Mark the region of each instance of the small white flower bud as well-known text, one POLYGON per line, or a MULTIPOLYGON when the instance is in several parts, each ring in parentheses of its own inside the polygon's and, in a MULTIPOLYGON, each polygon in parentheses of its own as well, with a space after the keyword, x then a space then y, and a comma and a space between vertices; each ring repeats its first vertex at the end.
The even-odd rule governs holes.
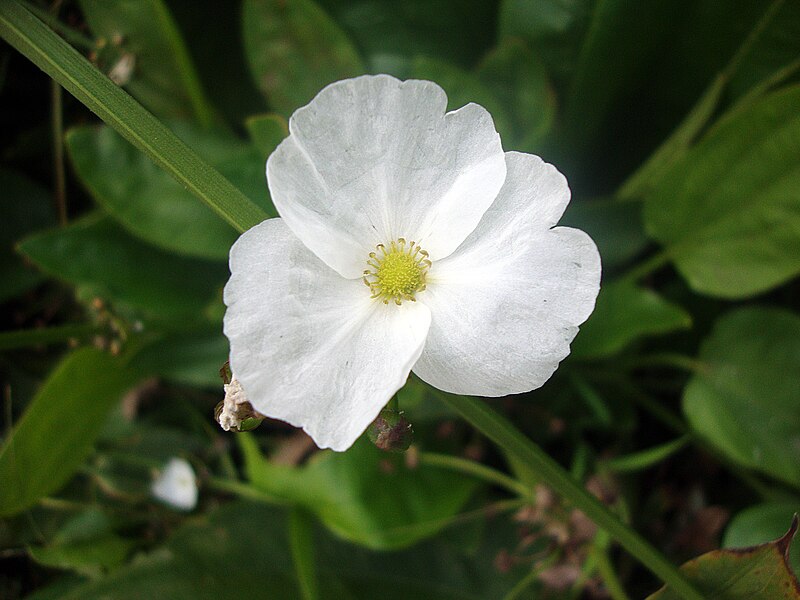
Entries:
POLYGON ((198 490, 196 478, 193 468, 186 460, 179 458, 172 458, 161 471, 150 489, 154 497, 176 509, 189 511, 195 508, 198 498, 198 490))

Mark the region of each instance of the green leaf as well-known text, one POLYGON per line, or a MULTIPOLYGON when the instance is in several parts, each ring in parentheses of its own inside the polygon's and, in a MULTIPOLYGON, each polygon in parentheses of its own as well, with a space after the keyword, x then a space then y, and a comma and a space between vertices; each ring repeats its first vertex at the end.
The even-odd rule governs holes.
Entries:
POLYGON ((120 566, 137 543, 114 535, 108 535, 100 538, 84 541, 73 544, 36 547, 29 547, 28 551, 32 559, 41 565, 53 568, 69 570, 90 577, 98 577, 110 569, 120 566))
MULTIPOLYGON (((684 156, 708 122, 718 109, 726 94, 731 94, 739 75, 751 72, 741 67, 742 63, 761 55, 765 41, 769 40, 775 27, 793 20, 780 12, 790 6, 781 0, 774 0, 766 9, 762 2, 744 0, 736 10, 722 10, 712 2, 699 2, 695 6, 699 13, 686 20, 690 32, 706 19, 702 27, 713 30, 699 34, 695 31, 686 36, 686 31, 678 31, 675 38, 690 45, 699 42, 708 46, 691 55, 693 60, 671 60, 671 73, 665 76, 651 78, 666 88, 663 93, 657 94, 657 102, 672 94, 677 87, 682 94, 678 102, 667 102, 670 106, 683 104, 684 98, 693 96, 686 93, 687 86, 674 82, 674 74, 683 75, 692 69, 674 69, 673 64, 687 63, 694 67, 705 62, 694 58, 705 58, 718 52, 720 48, 728 46, 718 38, 722 30, 722 38, 729 36, 731 27, 736 30, 732 39, 742 41, 734 53, 735 45, 713 61, 729 58, 726 67, 702 65, 708 70, 695 85, 710 79, 703 93, 675 130, 623 184, 616 195, 623 199, 638 199, 648 194, 664 175, 684 156), (752 28, 746 37, 738 29, 742 24, 752 28), (755 11, 752 19, 743 15, 741 8, 747 13, 755 11)), ((788 78, 800 68, 800 58, 791 62, 793 54, 776 63, 748 86, 750 93, 729 110, 729 114, 756 100, 788 78)), ((663 114, 668 111, 651 106, 650 110, 663 114)), ((676 47, 685 48, 685 43, 677 43, 676 47)))
POLYGON ((449 522, 474 491, 475 482, 448 471, 434 467, 419 466, 413 469, 407 467, 402 456, 382 452, 363 438, 345 453, 325 452, 319 454, 309 465, 297 468, 274 464, 262 457, 253 438, 243 434, 238 437, 245 455, 246 472, 253 486, 270 495, 304 507, 313 512, 329 528, 343 538, 376 549, 399 548, 433 535, 449 522))
POLYGON ((494 24, 496 18, 498 0, 460 0, 457 6, 450 0, 324 0, 317 2, 348 32, 367 61, 370 72, 392 74, 399 77, 408 77, 408 57, 424 56, 442 60, 466 69, 472 67, 494 42, 494 24))
POLYGON ((289 514, 289 538, 291 551, 299 585, 303 600, 316 600, 320 598, 316 571, 313 528, 313 521, 308 512, 303 509, 295 508, 289 514))
MULTIPOLYGON (((793 516, 800 511, 800 503, 794 502, 772 502, 752 506, 736 514, 729 523, 725 531, 722 544, 726 548, 740 548, 765 543, 778 537, 785 531, 787 524, 792 522, 793 516)), ((789 550, 789 563, 794 573, 800 572, 800 546, 794 544, 789 550)))
POLYGON ((574 0, 567 2, 560 0, 541 0, 534 2, 527 0, 503 0, 499 16, 499 31, 501 39, 509 37, 519 37, 526 40, 537 55, 541 57, 550 72, 562 81, 566 80, 571 74, 577 62, 582 42, 590 23, 593 5, 597 4, 596 0, 574 0))
MULTIPOLYGON (((791 542, 798 526, 795 519, 790 529, 784 536, 770 543, 739 550, 718 550, 707 553, 684 564, 680 569, 697 587, 706 597, 721 600, 748 600, 757 599, 782 600, 794 600, 800 598, 800 585, 788 566, 786 560, 791 542)), ((679 600, 683 597, 666 587, 649 596, 647 600, 679 600)))
POLYGON ((765 291, 795 276, 800 270, 800 148, 796 142, 800 135, 800 86, 794 86, 771 94, 721 123, 666 174, 657 187, 646 199, 644 215, 648 232, 663 244, 673 262, 695 291, 725 298, 743 298, 765 291))
MULTIPOLYGON (((226 260, 230 247, 236 238, 236 232, 208 207, 197 202, 191 193, 109 127, 81 127, 72 130, 66 135, 67 149, 77 174, 99 204, 132 234, 148 242, 178 253, 205 258, 226 260)), ((276 214, 268 199, 263 162, 259 153, 252 147, 222 132, 203 132, 187 124, 175 123, 173 127, 177 134, 271 216, 276 214)))
POLYGON ((221 287, 227 276, 227 268, 224 264, 192 260, 171 255, 143 243, 129 236, 109 218, 98 214, 94 214, 72 223, 69 227, 40 233, 20 243, 20 250, 46 272, 77 287, 81 297, 88 300, 96 296, 114 301, 120 310, 139 313, 156 318, 180 320, 179 326, 185 326, 185 320, 203 321, 203 312, 219 301, 221 287))
POLYGON ((439 60, 422 57, 418 57, 413 60, 410 78, 434 81, 444 89, 448 97, 448 110, 454 110, 472 102, 479 104, 488 110, 492 117, 496 128, 504 140, 510 140, 514 134, 514 130, 503 106, 491 89, 483 84, 477 76, 445 62, 439 60))
POLYGON ((626 0, 603 0, 595 4, 590 27, 581 49, 580 56, 565 104, 563 133, 573 155, 594 146, 601 128, 623 94, 649 75, 652 62, 663 53, 664 41, 669 30, 667 26, 677 11, 674 0, 645 0, 633 4, 626 0))
POLYGON ((701 347, 699 359, 704 368, 691 379, 684 392, 683 409, 693 429, 731 460, 795 485, 800 485, 800 446, 797 442, 797 433, 800 429, 800 397, 797 392, 800 388, 800 317, 782 309, 749 308, 734 311, 720 319, 701 347))
POLYGON ((513 121, 515 131, 505 134, 504 145, 510 150, 509 144, 522 151, 533 151, 537 148, 552 126, 556 109, 555 96, 548 79, 544 66, 536 55, 523 40, 512 38, 506 38, 482 60, 477 69, 477 74, 481 82, 498 97, 513 121))
POLYGON ((14 249, 16 242, 29 232, 55 224, 52 206, 52 199, 46 189, 15 172, 5 169, 0 169, 0 211, 3 216, 3 226, 0 230, 0 281, 4 282, 0 290, 0 302, 7 300, 31 288, 43 279, 40 273, 22 263, 19 256, 15 254, 14 249))
POLYGON ((600 291, 595 309, 590 318, 584 325, 572 345, 571 355, 577 358, 598 358, 612 355, 641 337, 663 334, 679 329, 685 329, 691 326, 691 317, 684 309, 667 301, 651 290, 639 287, 630 282, 620 281, 604 285, 600 291))
POLYGON ((233 226, 242 232, 264 220, 267 215, 214 169, 208 165, 147 111, 19 3, 15 0, 0 1, 0 35, 111 126, 208 205, 233 226))
POLYGON ((31 506, 41 498, 58 490, 66 483, 90 452, 108 413, 134 381, 133 373, 127 369, 121 359, 92 348, 83 348, 66 357, 50 375, 0 449, 0 481, 4 482, 0 489, 0 515, 11 515, 31 506))
POLYGON ((359 55, 348 37, 328 15, 312 0, 245 0, 243 6, 243 34, 246 54, 254 80, 273 110, 287 117, 296 109, 310 101, 317 92, 329 83, 357 75, 364 71, 359 55))
POLYGON ((651 110, 660 115, 685 112, 699 95, 718 76, 728 70, 731 59, 739 55, 729 74, 728 98, 737 98, 770 74, 797 58, 800 47, 800 9, 796 2, 781 0, 700 0, 681 4, 681 18, 677 19, 672 43, 668 48, 668 55, 651 73, 648 81, 651 110), (766 18, 764 30, 755 38, 751 38, 753 30, 766 18))
POLYGON ((131 362, 131 367, 148 376, 157 375, 171 381, 190 385, 221 389, 222 383, 219 373, 220 368, 228 359, 229 348, 227 340, 218 327, 213 329, 171 334, 142 349, 131 362))
POLYGON ((287 121, 279 115, 273 114, 267 114, 249 117, 245 123, 251 138, 256 147, 257 147, 264 162, 282 140, 289 135, 287 121))
MULTIPOLYGON (((743 58, 731 81, 730 92, 733 97, 741 96, 775 71, 800 57, 800 3, 784 0, 781 5, 753 46, 743 58)), ((753 3, 763 11, 763 2, 753 3)))
MULTIPOLYGON (((96 600, 112 597, 116 600, 136 600, 149 597, 157 590, 158 596, 175 600, 239 600, 261 598, 299 598, 288 547, 286 514, 281 510, 263 505, 238 501, 187 522, 165 545, 101 580, 76 587, 60 600, 96 600), (254 565, 258 565, 258 574, 254 577, 254 565)), ((501 529, 507 536, 467 557, 460 547, 442 541, 424 542, 402 552, 377 553, 333 539, 321 531, 315 531, 320 598, 334 600, 353 600, 357 599, 406 600, 413 598, 444 600, 483 600, 487 598, 502 598, 524 572, 524 568, 515 568, 509 573, 498 572, 491 563, 499 549, 516 543, 515 535, 500 520, 492 523, 490 535, 501 529)))
POLYGON ((82 12, 94 35, 104 42, 99 51, 99 57, 106 71, 111 71, 120 60, 132 62, 128 81, 121 82, 128 91, 144 105, 161 117, 186 117, 192 114, 204 125, 209 125, 213 117, 212 109, 204 96, 196 73, 181 35, 166 5, 160 0, 119 0, 112 2, 101 0, 78 0, 82 12))
POLYGON ((559 224, 581 229, 588 232, 597 245, 602 259, 604 274, 618 270, 642 253, 649 243, 642 221, 640 205, 630 203, 619 203, 612 199, 579 199, 571 201, 559 224))

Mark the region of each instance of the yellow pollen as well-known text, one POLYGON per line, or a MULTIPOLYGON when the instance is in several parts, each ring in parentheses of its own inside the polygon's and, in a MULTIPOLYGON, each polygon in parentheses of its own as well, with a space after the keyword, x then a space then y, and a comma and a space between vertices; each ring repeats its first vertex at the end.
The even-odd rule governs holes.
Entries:
POLYGON ((373 298, 381 299, 387 305, 391 300, 399 306, 404 300, 415 301, 415 294, 425 289, 427 272, 431 265, 427 252, 413 241, 408 244, 404 238, 399 238, 386 246, 380 243, 374 252, 370 252, 367 263, 370 268, 363 272, 363 281, 370 289, 373 298))

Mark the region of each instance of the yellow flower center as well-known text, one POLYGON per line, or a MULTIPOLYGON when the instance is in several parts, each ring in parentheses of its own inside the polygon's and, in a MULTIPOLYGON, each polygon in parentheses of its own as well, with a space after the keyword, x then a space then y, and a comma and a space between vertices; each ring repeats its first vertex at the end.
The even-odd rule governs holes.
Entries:
POLYGON ((427 252, 413 241, 408 244, 404 238, 399 238, 386 246, 382 244, 377 245, 375 252, 370 252, 367 264, 371 267, 363 272, 363 281, 370 289, 373 298, 381 299, 386 305, 391 300, 400 306, 403 300, 416 301, 415 294, 425 289, 427 272, 431 265, 427 252))

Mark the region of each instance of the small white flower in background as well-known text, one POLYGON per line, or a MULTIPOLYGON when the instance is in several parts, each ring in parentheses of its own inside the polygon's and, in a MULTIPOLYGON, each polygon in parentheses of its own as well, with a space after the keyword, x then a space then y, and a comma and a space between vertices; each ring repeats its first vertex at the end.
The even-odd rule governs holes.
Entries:
POLYGON ((171 458, 160 472, 151 487, 151 492, 155 498, 177 509, 190 511, 195 508, 198 498, 198 488, 195 473, 192 467, 186 460, 179 458, 171 458))
POLYGON ((267 183, 280 218, 270 219, 244 233, 230 250, 231 278, 226 286, 224 330, 231 343, 230 365, 256 411, 304 428, 320 447, 344 450, 351 446, 412 372, 436 388, 458 394, 497 396, 525 392, 542 386, 569 352, 569 344, 593 309, 600 281, 600 257, 592 240, 580 230, 555 226, 571 197, 565 177, 535 155, 503 151, 489 112, 474 103, 446 114, 447 96, 435 82, 364 76, 331 84, 289 119, 290 134, 267 160, 267 183))

